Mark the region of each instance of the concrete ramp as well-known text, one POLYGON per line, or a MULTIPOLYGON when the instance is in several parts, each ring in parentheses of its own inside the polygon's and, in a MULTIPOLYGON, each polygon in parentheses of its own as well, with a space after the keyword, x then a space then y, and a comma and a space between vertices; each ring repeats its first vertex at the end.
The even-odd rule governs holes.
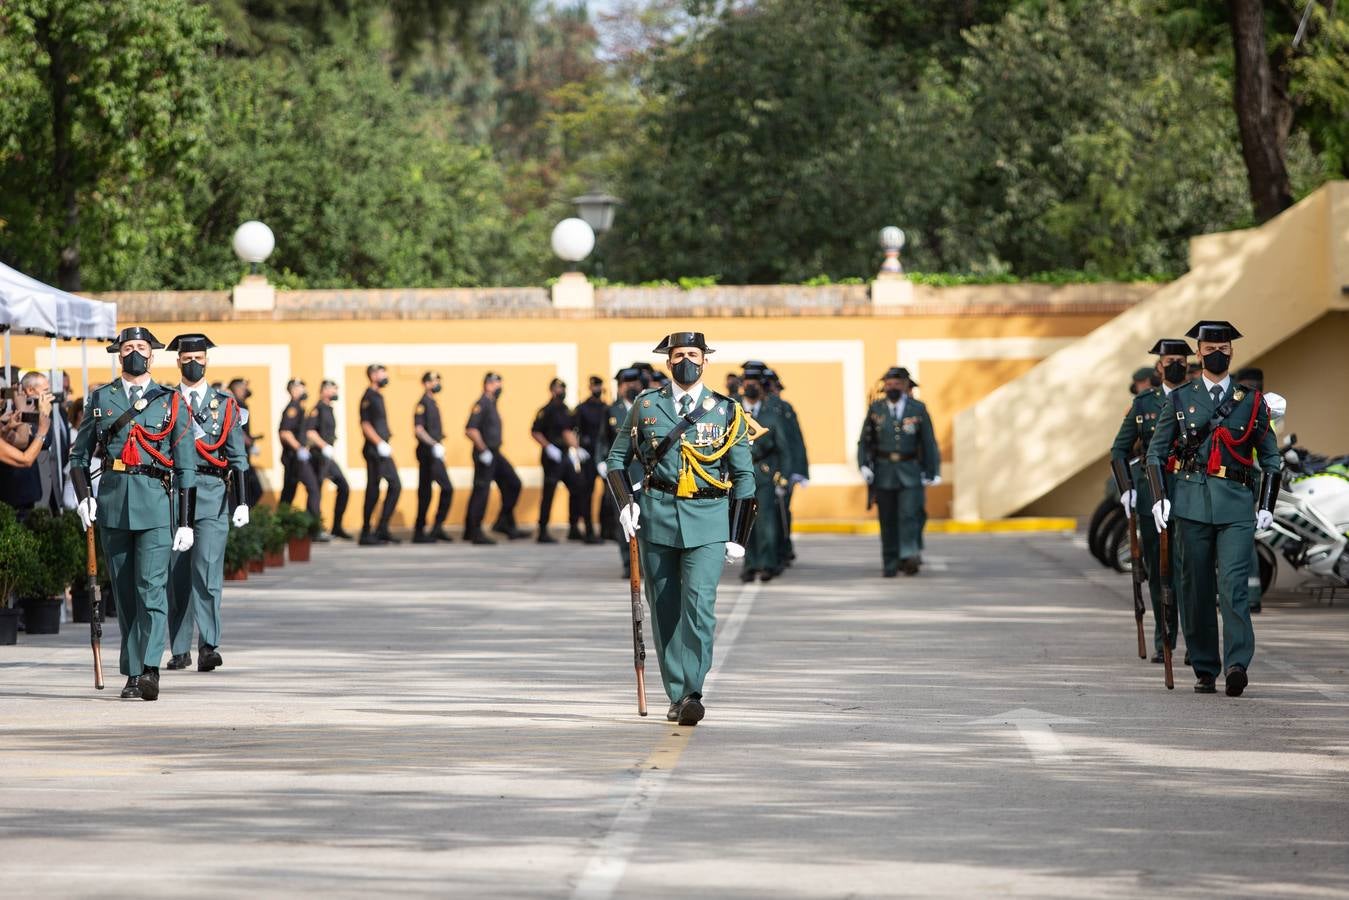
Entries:
POLYGON ((1349 181, 1329 183, 1275 219, 1254 229, 1196 237, 1190 244, 1191 269, 1186 275, 999 388, 957 415, 954 424, 955 472, 953 513, 956 519, 993 519, 1014 515, 1105 457, 1126 406, 1122 389, 1157 337, 1179 337, 1199 319, 1227 319, 1246 335, 1235 347, 1236 367, 1260 357, 1331 311, 1349 308, 1349 181))

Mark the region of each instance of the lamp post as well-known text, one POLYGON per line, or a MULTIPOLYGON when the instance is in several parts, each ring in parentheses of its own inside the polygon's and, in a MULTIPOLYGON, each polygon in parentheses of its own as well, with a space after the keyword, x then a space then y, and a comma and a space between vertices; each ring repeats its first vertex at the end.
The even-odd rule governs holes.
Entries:
POLYGON ((249 264, 250 270, 232 290, 232 299, 235 309, 241 311, 267 311, 275 308, 275 289, 260 272, 260 266, 272 253, 275 247, 275 236, 268 226, 258 220, 248 220, 236 229, 232 239, 232 248, 240 260, 249 264))
MULTIPOLYGON (((597 237, 601 237, 611 229, 617 207, 622 204, 621 199, 597 188, 591 190, 572 199, 579 217, 589 225, 597 237)), ((603 269, 602 260, 597 255, 594 264, 596 278, 603 278, 603 269)))
POLYGON ((883 274, 903 274, 903 268, 899 258, 899 253, 905 244, 906 239, 903 231, 895 226, 886 226, 879 231, 879 243, 885 254, 885 259, 879 271, 883 274))
POLYGON ((551 295, 556 308, 594 308, 594 286, 578 270, 578 264, 589 255, 595 246, 595 232, 586 221, 575 217, 562 220, 554 228, 551 235, 551 246, 555 254, 567 264, 567 270, 554 285, 551 295))

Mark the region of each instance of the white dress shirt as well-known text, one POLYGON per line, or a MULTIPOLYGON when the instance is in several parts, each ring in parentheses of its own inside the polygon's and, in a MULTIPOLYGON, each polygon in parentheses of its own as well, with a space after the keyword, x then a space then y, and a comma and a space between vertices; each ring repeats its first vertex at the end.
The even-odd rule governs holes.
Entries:
POLYGON ((1203 374, 1204 390, 1212 397, 1213 387, 1220 387, 1222 390, 1222 396, 1225 396, 1231 383, 1231 375, 1226 376, 1219 382, 1214 382, 1208 378, 1207 374, 1203 374))
POLYGON ((907 395, 901 395, 901 398, 895 402, 886 401, 889 407, 892 415, 896 420, 901 420, 906 406, 907 395))
POLYGON ((691 396, 693 401, 690 407, 690 412, 696 408, 702 396, 703 386, 700 381, 686 390, 682 388, 673 380, 671 381, 673 409, 675 415, 679 417, 682 398, 686 395, 691 396))

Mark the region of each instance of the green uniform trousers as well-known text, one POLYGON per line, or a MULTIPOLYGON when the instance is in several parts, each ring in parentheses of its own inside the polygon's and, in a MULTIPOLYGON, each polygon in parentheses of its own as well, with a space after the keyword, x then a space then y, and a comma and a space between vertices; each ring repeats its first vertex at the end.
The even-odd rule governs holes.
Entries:
POLYGON ((119 670, 124 676, 140 676, 146 667, 158 667, 165 647, 167 631, 167 587, 171 549, 171 530, 166 522, 163 526, 142 530, 130 530, 104 527, 100 530, 116 605, 120 636, 119 670))
POLYGON ((720 542, 687 548, 677 548, 638 540, 646 595, 651 612, 651 622, 662 679, 668 697, 672 702, 701 691, 712 661, 716 592, 724 564, 725 544, 720 542))
POLYGON ((1182 568, 1182 589, 1180 595, 1181 619, 1192 667, 1196 674, 1216 676, 1232 666, 1250 667, 1255 643, 1248 602, 1248 578, 1251 564, 1254 528, 1252 520, 1213 525, 1175 517, 1172 527, 1178 528, 1180 545, 1177 549, 1182 568), (1216 606, 1220 606, 1223 622, 1223 649, 1220 657, 1216 606))
POLYGON ((190 652, 194 623, 199 633, 198 647, 206 646, 217 647, 220 643, 220 616, 224 569, 224 556, 230 521, 225 515, 198 517, 194 523, 194 544, 190 550, 172 554, 169 626, 172 654, 179 655, 190 652))
MULTIPOLYGON (((1160 547, 1158 536, 1152 514, 1140 508, 1137 513, 1137 520, 1143 557, 1145 562, 1154 623, 1154 652, 1163 653, 1161 584, 1159 551, 1160 547)), ((1177 553, 1175 535, 1173 531, 1171 551, 1171 579, 1174 596, 1178 599, 1167 624, 1174 641, 1177 634, 1181 576, 1179 559, 1177 553)))
POLYGON ((924 507, 924 488, 920 487, 889 489, 876 489, 875 496, 881 533, 883 563, 886 571, 897 571, 901 560, 920 556, 922 548, 922 531, 926 518, 924 507))
POLYGON ((758 510, 750 536, 744 564, 748 570, 777 573, 783 570, 781 513, 772 478, 764 478, 762 483, 756 483, 756 498, 758 510))

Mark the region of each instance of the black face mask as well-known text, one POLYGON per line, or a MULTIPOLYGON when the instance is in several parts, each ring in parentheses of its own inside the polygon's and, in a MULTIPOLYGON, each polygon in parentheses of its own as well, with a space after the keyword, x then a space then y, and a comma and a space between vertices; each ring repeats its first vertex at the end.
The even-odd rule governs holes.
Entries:
POLYGON ((602 387, 593 387, 590 392, 592 398, 599 399, 604 391, 602 387))
POLYGON ((762 390, 760 386, 756 384, 745 384, 743 387, 743 394, 745 398, 754 401, 759 399, 762 395, 762 390))
POLYGON ((624 392, 625 398, 630 402, 635 400, 640 393, 640 387, 628 387, 624 392))
POLYGON ((386 375, 376 380, 375 385, 380 388, 386 387, 389 383, 389 379, 386 375))
POLYGON ((890 402, 898 402, 904 395, 903 390, 898 388, 886 389, 885 395, 890 402))
POLYGON ((302 392, 296 399, 297 401, 302 403, 308 399, 308 395, 307 392, 302 392))
POLYGON ((442 389, 442 385, 438 383, 430 388, 430 392, 434 394, 440 393, 442 389))
POLYGON ((703 367, 690 359, 684 358, 675 363, 672 369, 673 378, 682 386, 694 385, 701 376, 703 367))
POLYGON ((1172 384, 1179 384, 1185 381, 1188 370, 1188 365, 1184 360, 1170 362, 1163 369, 1163 376, 1166 382, 1172 384))
POLYGON ((253 396, 251 389, 246 389, 244 393, 244 399, 247 400, 253 396))
POLYGON ((339 398, 337 394, 334 394, 328 401, 329 403, 333 403, 338 401, 339 398))
POLYGON ((503 387, 497 387, 493 392, 493 398, 498 400, 501 396, 503 391, 503 387))
POLYGON ((1227 371, 1230 365, 1231 355, 1218 350, 1215 350, 1203 356, 1202 360, 1204 369, 1211 374, 1218 375, 1227 371))
POLYGON ((184 378, 188 383, 194 384, 200 381, 204 376, 206 369, 206 365, 200 361, 190 360, 182 365, 181 368, 184 378))
POLYGON ((143 375, 149 371, 149 360, 147 356, 137 351, 133 351, 122 357, 121 364, 122 371, 126 374, 135 377, 143 375))

